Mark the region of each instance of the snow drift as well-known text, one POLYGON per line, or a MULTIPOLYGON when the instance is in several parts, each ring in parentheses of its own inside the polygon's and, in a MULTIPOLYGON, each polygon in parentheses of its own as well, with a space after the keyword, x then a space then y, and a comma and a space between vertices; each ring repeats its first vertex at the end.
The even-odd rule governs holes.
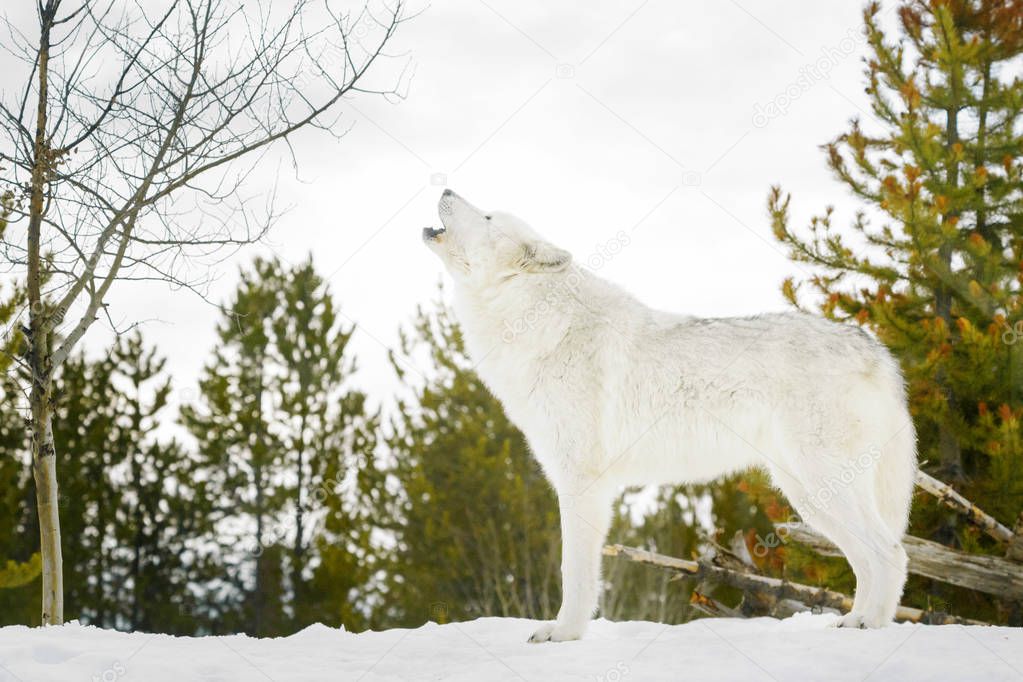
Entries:
POLYGON ((261 639, 238 636, 194 638, 108 631, 73 623, 45 629, 13 626, 0 629, 0 682, 66 682, 76 680, 172 682, 199 680, 233 681, 408 680, 537 680, 580 680, 610 682, 665 680, 891 680, 1019 680, 1023 675, 1023 630, 1001 627, 894 625, 877 631, 828 628, 836 616, 800 614, 788 619, 705 619, 674 627, 646 622, 595 621, 584 640, 555 644, 526 644, 526 639, 538 623, 519 619, 485 618, 470 622, 356 634, 315 625, 287 638, 261 639))

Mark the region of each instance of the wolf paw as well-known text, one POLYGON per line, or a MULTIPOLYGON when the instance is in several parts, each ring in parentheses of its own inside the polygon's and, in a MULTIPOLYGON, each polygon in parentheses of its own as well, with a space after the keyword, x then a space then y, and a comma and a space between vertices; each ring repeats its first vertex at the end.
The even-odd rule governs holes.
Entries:
POLYGON ((870 629, 883 627, 889 623, 882 618, 850 613, 841 617, 834 623, 834 627, 843 628, 849 628, 870 629))
POLYGON ((575 640, 579 639, 582 635, 584 627, 571 627, 564 624, 560 624, 555 621, 542 624, 532 635, 528 640, 529 643, 541 643, 549 641, 556 642, 575 640))
POLYGON ((834 627, 839 628, 856 628, 863 629, 867 627, 862 616, 858 614, 849 613, 841 617, 834 623, 834 627))

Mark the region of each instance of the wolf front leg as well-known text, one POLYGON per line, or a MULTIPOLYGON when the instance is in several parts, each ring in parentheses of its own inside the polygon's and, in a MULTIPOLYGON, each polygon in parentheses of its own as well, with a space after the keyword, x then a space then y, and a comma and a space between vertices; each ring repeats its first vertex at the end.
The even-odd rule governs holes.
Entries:
POLYGON ((610 525, 613 499, 607 490, 586 490, 580 494, 559 494, 562 537, 562 604, 556 621, 545 623, 530 637, 529 642, 562 641, 580 639, 597 608, 600 586, 600 573, 603 545, 610 525))

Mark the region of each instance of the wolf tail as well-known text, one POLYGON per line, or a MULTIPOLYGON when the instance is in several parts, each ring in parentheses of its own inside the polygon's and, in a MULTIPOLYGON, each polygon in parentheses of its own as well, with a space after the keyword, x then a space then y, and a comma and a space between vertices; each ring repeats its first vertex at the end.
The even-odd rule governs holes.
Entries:
POLYGON ((915 482, 917 466, 916 431, 906 403, 904 379, 893 359, 885 372, 886 394, 898 396, 898 407, 889 413, 883 433, 892 434, 881 447, 882 462, 874 470, 874 482, 876 499, 882 518, 898 539, 902 538, 906 531, 915 482))

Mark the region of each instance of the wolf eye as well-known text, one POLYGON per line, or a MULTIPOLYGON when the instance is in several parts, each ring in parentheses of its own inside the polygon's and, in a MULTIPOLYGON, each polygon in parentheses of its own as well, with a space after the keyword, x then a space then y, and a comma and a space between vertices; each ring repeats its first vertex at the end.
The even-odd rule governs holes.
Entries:
POLYGON ((486 215, 485 218, 487 221, 491 220, 492 216, 490 215, 486 215))

